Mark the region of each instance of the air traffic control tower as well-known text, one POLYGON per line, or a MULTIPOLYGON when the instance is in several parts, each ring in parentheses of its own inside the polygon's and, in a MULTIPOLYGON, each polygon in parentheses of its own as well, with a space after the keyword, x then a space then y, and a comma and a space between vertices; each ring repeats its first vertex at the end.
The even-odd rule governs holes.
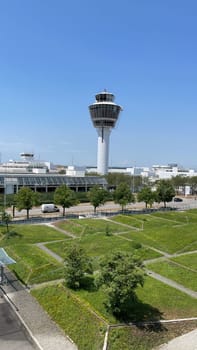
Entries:
POLYGON ((110 133, 112 128, 114 128, 118 119, 120 111, 122 110, 121 106, 114 103, 114 95, 106 91, 97 94, 95 103, 91 104, 89 107, 89 109, 93 125, 97 130, 98 136, 98 140, 97 163, 97 172, 102 175, 107 174, 108 170, 109 148, 109 139, 110 133))

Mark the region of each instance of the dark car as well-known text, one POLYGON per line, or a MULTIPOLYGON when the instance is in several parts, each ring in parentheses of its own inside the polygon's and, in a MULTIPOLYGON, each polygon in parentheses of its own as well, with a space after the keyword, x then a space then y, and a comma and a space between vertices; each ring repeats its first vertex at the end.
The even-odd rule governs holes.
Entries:
POLYGON ((182 202, 184 200, 178 197, 175 197, 174 200, 174 202, 182 202))

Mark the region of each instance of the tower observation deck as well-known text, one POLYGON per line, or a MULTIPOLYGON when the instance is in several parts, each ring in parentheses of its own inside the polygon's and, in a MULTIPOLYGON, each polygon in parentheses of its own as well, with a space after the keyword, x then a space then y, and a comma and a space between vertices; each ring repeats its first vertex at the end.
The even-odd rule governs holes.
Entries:
POLYGON ((112 128, 114 128, 118 119, 120 111, 122 110, 121 106, 114 103, 114 95, 106 91, 97 94, 95 103, 91 104, 89 107, 90 114, 93 125, 97 130, 98 136, 98 140, 97 163, 97 172, 100 174, 106 174, 108 171, 109 147, 109 139, 110 133, 112 128))

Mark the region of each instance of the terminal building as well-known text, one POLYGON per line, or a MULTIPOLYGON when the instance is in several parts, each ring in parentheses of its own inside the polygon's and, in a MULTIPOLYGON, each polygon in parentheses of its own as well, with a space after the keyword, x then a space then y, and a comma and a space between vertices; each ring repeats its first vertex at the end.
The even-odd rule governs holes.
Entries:
POLYGON ((59 174, 58 171, 53 164, 49 162, 39 161, 34 159, 34 155, 31 153, 21 153, 20 155, 21 159, 19 161, 15 161, 11 160, 6 163, 0 164, 0 193, 5 194, 14 194, 18 192, 21 187, 30 187, 33 191, 40 192, 53 192, 59 186, 64 184, 76 192, 86 192, 90 190, 93 186, 98 185, 101 187, 107 187, 107 182, 104 177, 92 176, 85 176, 85 168, 79 167, 69 166, 65 168, 65 174, 59 174))

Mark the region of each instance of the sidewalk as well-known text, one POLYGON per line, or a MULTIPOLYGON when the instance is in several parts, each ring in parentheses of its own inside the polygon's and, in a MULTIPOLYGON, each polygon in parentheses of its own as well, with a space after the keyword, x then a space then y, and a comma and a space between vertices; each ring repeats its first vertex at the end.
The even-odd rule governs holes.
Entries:
POLYGON ((6 285, 2 286, 3 290, 7 293, 5 297, 8 301, 24 325, 30 334, 30 335, 36 344, 39 350, 52 350, 56 349, 61 350, 77 350, 76 346, 51 319, 48 315, 42 308, 36 300, 31 295, 28 290, 24 288, 21 284, 11 273, 6 271, 6 275, 10 282, 6 285))
POLYGON ((197 350, 197 330, 194 330, 186 334, 176 338, 172 340, 167 344, 165 344, 155 349, 158 350, 197 350))

